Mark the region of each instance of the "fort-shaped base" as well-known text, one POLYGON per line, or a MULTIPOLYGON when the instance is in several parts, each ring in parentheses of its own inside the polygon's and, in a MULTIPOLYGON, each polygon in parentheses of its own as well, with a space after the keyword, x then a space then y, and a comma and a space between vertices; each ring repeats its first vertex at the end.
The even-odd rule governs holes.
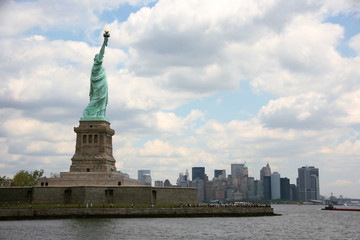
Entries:
POLYGON ((54 187, 87 186, 136 186, 141 185, 141 182, 137 180, 128 178, 125 174, 118 172, 61 172, 59 178, 41 178, 39 181, 38 186, 45 187, 54 187))

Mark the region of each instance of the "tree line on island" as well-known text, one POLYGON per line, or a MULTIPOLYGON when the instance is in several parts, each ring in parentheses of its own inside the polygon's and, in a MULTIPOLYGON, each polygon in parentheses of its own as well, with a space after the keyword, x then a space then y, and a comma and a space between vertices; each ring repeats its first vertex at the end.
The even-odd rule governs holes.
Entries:
POLYGON ((21 170, 16 173, 13 178, 10 178, 6 176, 0 176, 0 187, 20 186, 36 186, 39 180, 43 175, 45 170, 41 169, 40 170, 30 171, 25 170, 21 170))

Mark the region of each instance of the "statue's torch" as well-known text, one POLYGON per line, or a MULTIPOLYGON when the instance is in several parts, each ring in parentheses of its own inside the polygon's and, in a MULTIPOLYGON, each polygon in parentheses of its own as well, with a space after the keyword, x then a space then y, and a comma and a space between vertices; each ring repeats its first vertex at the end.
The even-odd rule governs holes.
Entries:
POLYGON ((104 34, 102 35, 106 38, 109 38, 110 37, 109 30, 104 30, 104 34))

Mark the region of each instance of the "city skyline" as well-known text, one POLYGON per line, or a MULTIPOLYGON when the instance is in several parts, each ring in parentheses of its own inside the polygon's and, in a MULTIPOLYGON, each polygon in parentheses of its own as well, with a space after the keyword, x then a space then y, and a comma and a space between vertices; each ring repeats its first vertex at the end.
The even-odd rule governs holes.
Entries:
POLYGON ((277 172, 271 172, 271 168, 268 164, 259 171, 260 178, 258 179, 248 174, 248 168, 246 163, 240 164, 235 162, 231 166, 231 174, 226 175, 226 169, 219 170, 215 168, 214 173, 214 177, 210 178, 206 173, 204 167, 192 167, 192 175, 191 180, 187 169, 185 174, 179 172, 179 177, 174 187, 193 187, 197 189, 198 202, 229 201, 241 201, 274 200, 320 203, 332 197, 320 195, 319 174, 319 169, 312 166, 305 166, 298 168, 298 176, 295 183, 291 183, 289 178, 277 172))
MULTIPOLYGON (((179 172, 179 177, 175 183, 170 182, 173 186, 184 187, 189 187, 189 181, 203 180, 208 179, 205 181, 212 181, 218 179, 224 179, 229 177, 234 178, 238 178, 242 173, 245 167, 246 169, 245 173, 247 178, 251 178, 256 181, 260 180, 263 181, 263 177, 265 176, 269 177, 271 184, 270 189, 275 189, 276 191, 271 190, 269 194, 269 199, 285 199, 290 198, 288 190, 284 189, 285 191, 281 190, 284 184, 290 189, 290 185, 294 185, 299 188, 296 192, 299 201, 306 202, 310 200, 319 200, 322 196, 327 199, 333 195, 333 192, 329 195, 324 195, 319 191, 320 187, 319 169, 312 166, 304 166, 297 168, 298 175, 296 179, 292 181, 286 175, 282 175, 277 172, 271 172, 271 167, 268 162, 267 165, 259 170, 259 176, 254 176, 248 175, 248 168, 246 163, 232 163, 230 175, 225 169, 213 169, 214 175, 213 179, 207 172, 205 167, 192 167, 192 175, 190 176, 188 169, 184 172, 179 172), (276 179, 278 185, 274 185, 274 179, 276 179), (315 180, 311 179, 315 177, 315 180)), ((164 179, 162 180, 154 180, 154 182, 168 180, 170 179, 164 179)), ((344 196, 350 198, 353 196, 344 196)), ((337 195, 341 196, 343 195, 339 194, 337 195)))
POLYGON ((76 135, 73 130, 77 125, 89 100, 89 81, 93 59, 102 43, 104 29, 109 29, 110 35, 103 64, 108 78, 109 95, 106 116, 115 132, 113 139, 113 153, 117 169, 135 179, 139 169, 150 169, 153 180, 170 180, 174 185, 179 173, 194 166, 204 166, 211 178, 214 169, 224 169, 230 174, 230 164, 247 162, 250 176, 258 177, 259 170, 269 162, 272 171, 289 178, 294 184, 298 168, 304 166, 316 166, 320 168, 320 191, 325 197, 334 194, 360 198, 360 176, 360 81, 360 19, 360 2, 351 0, 340 1, 285 1, 256 2, 241 0, 218 1, 214 0, 182 1, 129 0, 117 1, 58 1, 54 4, 38 0, 7 0, 0 3, 1 78, 0 83, 0 175, 12 177, 19 170, 34 170, 44 169, 46 174, 68 171, 74 151, 76 135))

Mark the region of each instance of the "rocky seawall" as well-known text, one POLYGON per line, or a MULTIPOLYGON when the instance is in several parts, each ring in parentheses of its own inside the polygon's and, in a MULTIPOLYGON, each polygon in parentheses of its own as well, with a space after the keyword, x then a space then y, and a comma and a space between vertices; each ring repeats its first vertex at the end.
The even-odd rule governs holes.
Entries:
POLYGON ((269 207, 196 207, 162 208, 97 208, 51 208, 43 209, 45 208, 38 209, 34 208, 24 209, 0 209, 0 220, 12 220, 35 219, 46 219, 69 218, 92 218, 90 217, 98 218, 102 217, 111 218, 153 218, 160 217, 164 218, 179 217, 242 217, 265 216, 274 216, 273 208, 269 207))

